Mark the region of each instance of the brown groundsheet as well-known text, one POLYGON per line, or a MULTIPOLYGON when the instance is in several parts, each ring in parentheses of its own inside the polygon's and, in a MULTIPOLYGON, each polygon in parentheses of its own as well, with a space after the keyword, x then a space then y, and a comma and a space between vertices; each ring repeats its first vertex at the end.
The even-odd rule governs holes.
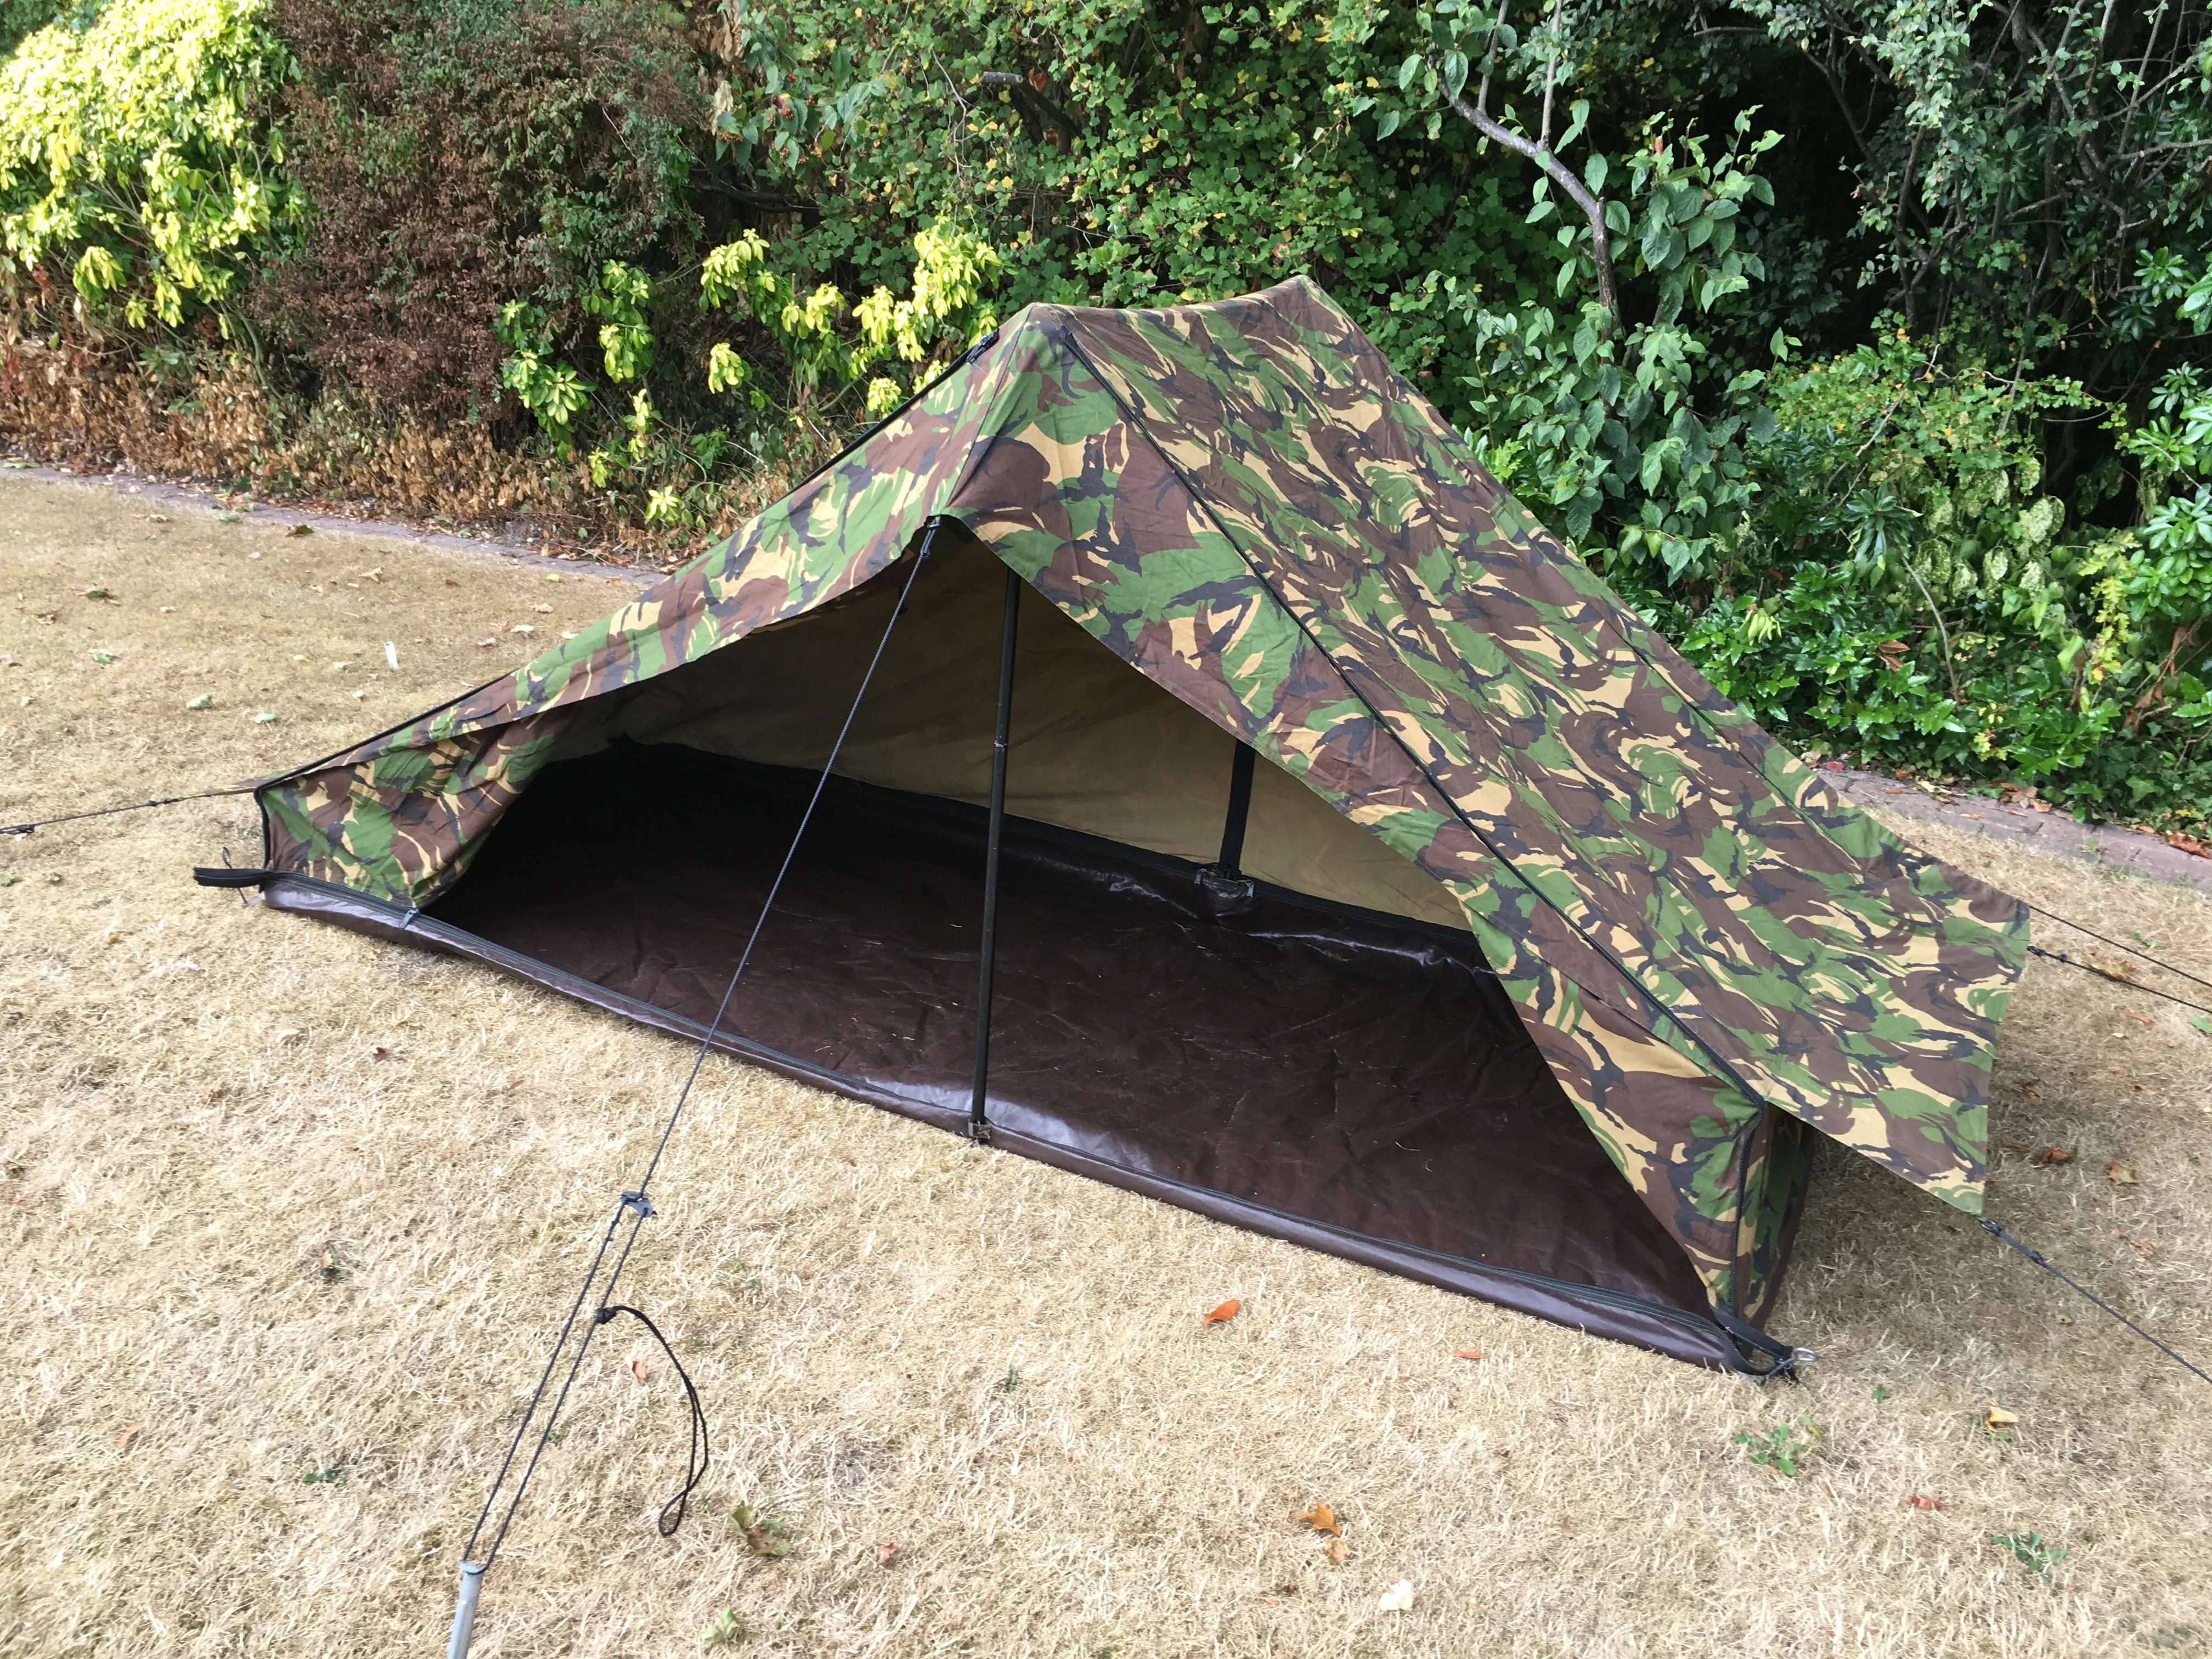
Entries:
MULTIPOLYGON (((1017 821, 1009 824, 997 954, 989 1116, 1004 1138, 1057 1161, 1116 1169, 1143 1190, 1173 1183, 1400 1246, 1703 1312, 1698 1281, 1562 1097, 1470 939, 1264 890, 1241 914, 1215 914, 1187 866, 1017 821)), ((434 919, 620 994, 703 1022, 710 1018, 793 831, 811 778, 682 749, 626 745, 548 769, 510 812, 434 919)), ((726 1019, 745 1038, 852 1081, 866 1097, 908 1099, 938 1121, 965 1110, 972 1064, 983 815, 977 810, 835 780, 817 811, 726 1019)))

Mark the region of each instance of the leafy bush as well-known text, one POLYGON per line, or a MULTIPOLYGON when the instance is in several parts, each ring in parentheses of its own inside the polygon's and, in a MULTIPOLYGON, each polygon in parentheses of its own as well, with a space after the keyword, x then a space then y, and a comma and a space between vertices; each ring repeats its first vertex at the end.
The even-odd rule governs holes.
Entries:
POLYGON ((58 299, 49 268, 58 266, 94 319, 115 319, 135 329, 184 325, 188 307, 209 313, 228 338, 244 269, 297 219, 300 200, 282 166, 283 147, 267 117, 291 69, 291 55, 269 27, 261 0, 118 0, 80 27, 54 22, 29 33, 0 68, 0 236, 16 304, 58 299))
POLYGON ((1384 0, 924 0, 877 9, 794 0, 0 0, 0 195, 7 284, 0 421, 34 444, 83 421, 30 408, 61 373, 112 377, 70 407, 104 412, 110 443, 174 458, 200 446, 228 475, 422 501, 415 472, 467 473, 466 513, 526 511, 678 545, 733 520, 908 393, 999 315, 1032 300, 1124 305, 1211 299, 1306 272, 1322 283, 1529 503, 1729 690, 1801 746, 1956 776, 2018 781, 2090 811, 2196 827, 2212 807, 2212 277, 2197 251, 2212 202, 2212 13, 2029 0, 1995 11, 1832 0, 1749 0, 1731 15, 1666 0, 1598 6, 1384 0))
POLYGON ((526 299, 564 336, 598 332, 588 308, 610 259, 650 269, 694 258, 702 222, 693 195, 691 131, 704 116, 681 15, 645 0, 278 0, 275 16, 297 49, 304 70, 286 106, 295 171, 315 207, 298 248, 264 271, 257 305, 264 319, 334 384, 429 416, 496 419, 505 411, 497 323, 503 304, 526 299))
POLYGON ((2168 377, 2179 419, 2123 439, 2130 451, 2160 449, 2177 493, 2160 496, 2142 530, 2069 532, 2066 504, 2047 492, 2033 433, 2042 416, 2098 411, 2076 382, 2014 380, 1973 362, 1946 367, 1944 349, 1913 340, 1893 321, 1878 342, 1810 368, 1777 389, 1772 434, 1752 447, 1759 508, 1707 595, 1643 586, 1632 594, 1725 692, 1798 741, 1957 776, 2019 779, 2097 812, 2200 822, 2212 783, 2203 624, 2212 611, 2212 544, 2201 508, 2207 453, 2189 442, 2189 431, 2212 436, 2212 407, 2196 404, 2187 377, 2168 377))

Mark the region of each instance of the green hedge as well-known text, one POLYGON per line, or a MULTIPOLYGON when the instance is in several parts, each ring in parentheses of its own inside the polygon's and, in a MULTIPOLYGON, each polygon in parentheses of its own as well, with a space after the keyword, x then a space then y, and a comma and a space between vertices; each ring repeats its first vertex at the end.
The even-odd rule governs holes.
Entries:
POLYGON ((1521 494, 1729 690, 1801 746, 1960 778, 2026 781, 2091 811, 2197 829, 2212 804, 2212 281, 2199 250, 2212 199, 2212 24, 2196 12, 2145 18, 2049 0, 2003 18, 1832 0, 1756 0, 1721 27, 1686 0, 1587 9, 1462 4, 920 0, 897 7, 734 0, 691 9, 641 0, 120 0, 40 27, 33 0, 8 0, 16 42, 0 80, 0 223, 16 330, 130 346, 170 375, 236 354, 296 410, 476 426, 623 523, 681 545, 809 463, 1008 310, 1035 299, 1132 305, 1217 297, 1306 270, 1330 289, 1521 494))

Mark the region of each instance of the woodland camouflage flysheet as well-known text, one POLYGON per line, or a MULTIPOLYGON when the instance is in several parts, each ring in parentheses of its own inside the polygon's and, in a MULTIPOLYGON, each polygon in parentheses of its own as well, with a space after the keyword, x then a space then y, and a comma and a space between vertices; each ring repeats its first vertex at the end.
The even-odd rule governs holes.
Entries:
POLYGON ((1447 424, 1316 288, 1301 278, 1237 301, 1151 312, 1029 307, 924 395, 772 509, 616 613, 509 676, 317 769, 264 787, 270 865, 415 908, 450 885, 582 702, 698 658, 842 595, 901 558, 933 516, 958 523, 1124 661, 1291 773, 1452 891, 1571 1099, 1725 1307, 1755 1308, 1771 1267, 1801 1120, 1970 1212, 1979 1211, 1993 1040, 2029 939, 2021 902, 1894 840, 1732 706, 1496 484, 1447 424))

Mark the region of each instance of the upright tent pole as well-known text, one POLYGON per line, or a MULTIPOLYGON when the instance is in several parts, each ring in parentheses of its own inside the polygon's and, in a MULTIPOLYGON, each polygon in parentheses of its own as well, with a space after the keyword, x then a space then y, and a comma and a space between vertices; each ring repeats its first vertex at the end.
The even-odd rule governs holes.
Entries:
POLYGON ((1021 579, 1011 568, 1006 572, 986 862, 973 1086, 971 1094, 969 1133, 975 1141, 988 1143, 987 1092, 995 939, 1011 714, 1021 579))
POLYGON ((1256 752, 1250 745, 1239 744, 1235 753, 1220 853, 1216 869, 1223 877, 1241 877, 1241 858, 1245 837, 1254 780, 1256 752))

